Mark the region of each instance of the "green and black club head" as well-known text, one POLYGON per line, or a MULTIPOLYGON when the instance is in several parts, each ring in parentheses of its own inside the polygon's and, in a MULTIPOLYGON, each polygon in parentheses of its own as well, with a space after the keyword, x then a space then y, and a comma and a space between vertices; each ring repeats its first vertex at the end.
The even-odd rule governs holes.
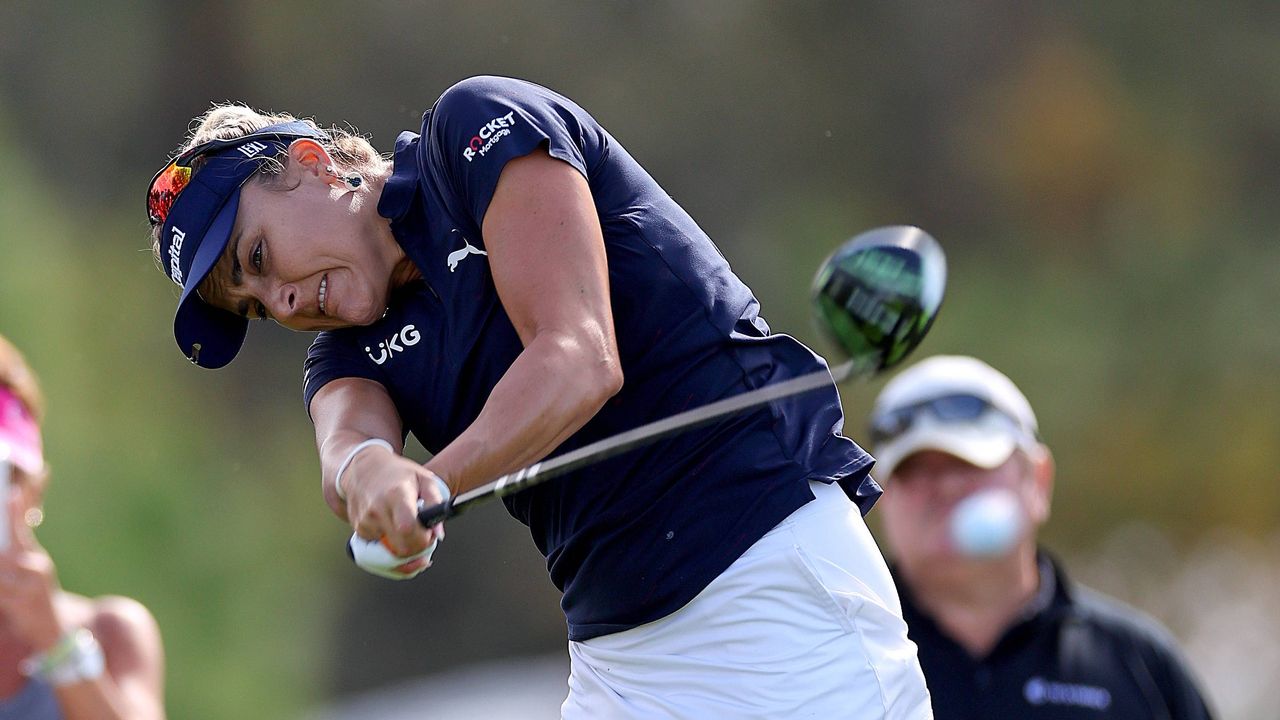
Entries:
POLYGON ((814 280, 812 291, 813 308, 819 328, 836 346, 858 365, 874 372, 894 367, 910 354, 925 336, 936 316, 944 295, 946 280, 945 255, 936 240, 923 230, 913 226, 888 226, 867 231, 845 242, 822 264, 814 280))

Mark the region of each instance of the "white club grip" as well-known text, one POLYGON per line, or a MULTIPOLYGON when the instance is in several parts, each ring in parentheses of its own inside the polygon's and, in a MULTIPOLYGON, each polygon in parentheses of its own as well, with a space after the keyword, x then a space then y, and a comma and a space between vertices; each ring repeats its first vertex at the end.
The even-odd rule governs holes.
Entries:
MULTIPOLYGON (((379 540, 367 540, 353 533, 348 543, 348 552, 358 567, 374 575, 394 580, 405 580, 413 578, 429 567, 431 558, 439 542, 437 538, 429 546, 419 553, 406 557, 397 557, 379 540), (399 572, 395 569, 402 565, 424 557, 428 559, 428 563, 419 569, 410 573, 399 572)), ((444 499, 450 498, 449 487, 438 477, 433 476, 444 499)), ((418 505, 419 511, 426 507, 426 501, 419 498, 418 505)))

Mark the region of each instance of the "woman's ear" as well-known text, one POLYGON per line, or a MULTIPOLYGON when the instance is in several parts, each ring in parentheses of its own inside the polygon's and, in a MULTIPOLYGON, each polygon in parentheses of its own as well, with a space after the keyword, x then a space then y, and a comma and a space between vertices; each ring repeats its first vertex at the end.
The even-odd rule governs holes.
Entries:
POLYGON ((314 140, 306 138, 300 138, 292 142, 287 151, 290 163, 303 171, 320 178, 331 185, 342 186, 342 180, 333 167, 333 161, 331 157, 322 145, 314 140))

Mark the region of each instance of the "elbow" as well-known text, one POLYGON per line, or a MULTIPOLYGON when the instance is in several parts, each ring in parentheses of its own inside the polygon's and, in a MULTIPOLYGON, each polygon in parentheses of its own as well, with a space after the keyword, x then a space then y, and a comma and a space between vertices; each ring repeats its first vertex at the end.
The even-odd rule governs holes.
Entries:
POLYGON ((590 341, 569 335, 560 335, 550 341, 551 352, 539 355, 545 371, 562 390, 559 394, 562 410, 583 423, 589 420, 613 397, 621 390, 624 382, 621 361, 615 345, 606 338, 602 341, 593 337, 590 341))
POLYGON ((611 352, 597 359, 593 364, 592 372, 584 373, 582 377, 589 378, 584 394, 587 400, 589 414, 593 415, 597 412, 613 397, 623 388, 624 379, 621 364, 616 352, 611 352))
POLYGON ((601 381, 601 390, 603 394, 601 401, 602 405, 618 393, 622 389, 624 382, 624 377, 621 366, 620 360, 615 353, 608 362, 601 381))

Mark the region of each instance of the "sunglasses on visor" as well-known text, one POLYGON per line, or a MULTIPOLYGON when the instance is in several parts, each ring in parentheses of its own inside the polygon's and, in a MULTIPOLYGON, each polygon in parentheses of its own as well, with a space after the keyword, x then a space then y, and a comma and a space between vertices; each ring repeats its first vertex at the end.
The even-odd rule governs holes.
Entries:
POLYGON ((148 219, 153 226, 164 223, 176 199, 189 183, 193 172, 191 166, 198 157, 208 154, 214 154, 230 148, 238 148, 273 140, 280 141, 290 141, 300 138, 309 138, 324 142, 329 138, 323 132, 302 121, 293 121, 272 125, 244 136, 228 139, 215 139, 197 145, 183 152, 153 176, 146 198, 148 219))
POLYGON ((953 394, 933 398, 881 413, 872 418, 870 426, 870 436, 873 443, 882 444, 901 436, 913 427, 918 420, 926 414, 943 423, 962 423, 974 421, 989 413, 993 413, 1005 419, 1015 427, 1021 428, 1021 423, 995 406, 985 398, 968 394, 953 394))
POLYGON ((178 165, 176 159, 160 170, 152 180, 147 193, 147 212, 150 223, 154 226, 164 222, 178 196, 190 181, 192 170, 189 166, 178 165))

